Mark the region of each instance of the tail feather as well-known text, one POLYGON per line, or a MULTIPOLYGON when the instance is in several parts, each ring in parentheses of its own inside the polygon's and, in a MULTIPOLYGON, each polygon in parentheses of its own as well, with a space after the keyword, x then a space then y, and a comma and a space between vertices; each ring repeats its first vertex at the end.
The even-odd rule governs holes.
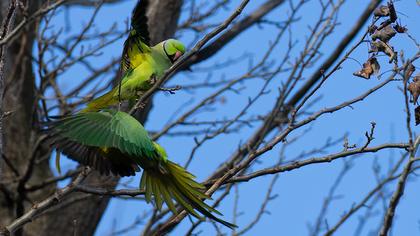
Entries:
MULTIPOLYGON (((201 216, 195 211, 193 206, 188 202, 186 201, 190 200, 184 196, 182 196, 183 193, 178 190, 180 189, 175 189, 177 188, 173 186, 169 186, 169 188, 175 199, 184 209, 195 217, 201 220, 203 220, 205 219, 201 216)), ((204 212, 203 214, 205 214, 204 212)))
POLYGON ((160 180, 158 180, 159 188, 161 190, 163 198, 165 201, 165 202, 169 208, 172 212, 177 212, 176 209, 176 208, 172 201, 172 197, 168 190, 160 180))
POLYGON ((161 191, 159 186, 161 185, 160 180, 156 180, 158 181, 157 184, 153 185, 152 186, 153 189, 151 190, 155 193, 154 197, 155 195, 155 199, 156 207, 159 209, 161 209, 163 204, 163 200, 161 191))
POLYGON ((205 216, 218 222, 230 228, 237 227, 235 225, 220 219, 211 213, 222 215, 219 211, 208 205, 202 200, 210 198, 201 191, 205 189, 205 187, 193 180, 194 176, 178 165, 170 161, 167 161, 160 164, 160 169, 146 170, 143 174, 140 183, 140 188, 145 189, 145 197, 147 202, 151 201, 153 197, 156 207, 160 210, 164 201, 169 208, 175 214, 177 211, 173 201, 174 201, 180 205, 190 214, 199 219, 203 220, 203 217, 198 212, 205 216))
POLYGON ((116 103, 114 96, 114 90, 111 90, 111 91, 93 100, 87 104, 86 108, 83 109, 79 112, 92 112, 97 111, 101 109, 105 108, 116 103))

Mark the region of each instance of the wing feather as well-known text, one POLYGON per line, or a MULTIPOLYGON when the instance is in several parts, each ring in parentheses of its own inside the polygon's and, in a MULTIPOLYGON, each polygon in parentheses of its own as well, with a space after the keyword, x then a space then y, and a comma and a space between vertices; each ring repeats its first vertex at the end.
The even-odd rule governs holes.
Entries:
POLYGON ((131 57, 136 54, 149 53, 150 51, 150 38, 148 28, 148 19, 146 13, 148 6, 149 0, 139 0, 133 10, 131 20, 131 28, 128 37, 124 43, 124 48, 122 54, 122 59, 120 69, 121 76, 125 75, 130 69, 133 69, 139 65, 139 62, 134 63, 131 57))
POLYGON ((147 154, 156 155, 152 140, 148 136, 147 132, 141 124, 128 114, 122 112, 108 111, 109 110, 101 112, 91 112, 81 113, 61 120, 52 125, 52 127, 60 136, 68 138, 74 141, 79 142, 85 145, 99 147, 109 147, 116 148, 127 154, 132 155, 147 154))
POLYGON ((148 9, 149 1, 147 0, 139 0, 133 10, 131 20, 131 25, 132 29, 134 29, 138 35, 142 40, 142 42, 146 44, 148 46, 150 46, 150 38, 148 28, 148 19, 146 13, 147 7, 148 9))
POLYGON ((83 164, 91 166, 105 174, 111 173, 123 176, 132 175, 139 170, 139 163, 145 158, 158 158, 158 154, 154 148, 153 143, 142 125, 127 113, 116 111, 106 110, 101 112, 88 112, 66 117, 49 123, 47 123, 47 129, 52 145, 53 145, 71 158, 83 164))

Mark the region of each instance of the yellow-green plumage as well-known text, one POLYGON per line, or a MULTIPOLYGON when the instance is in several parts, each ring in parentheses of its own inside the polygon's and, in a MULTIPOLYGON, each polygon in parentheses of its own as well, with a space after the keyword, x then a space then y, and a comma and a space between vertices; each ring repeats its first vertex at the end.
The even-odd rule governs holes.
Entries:
POLYGON ((87 104, 86 108, 80 112, 96 111, 118 103, 120 100, 123 101, 131 99, 140 96, 142 92, 146 91, 152 87, 152 75, 161 76, 165 68, 158 69, 160 66, 156 64, 154 59, 149 55, 144 55, 142 63, 134 69, 127 72, 123 78, 121 82, 121 88, 115 87, 109 92, 95 99, 87 104))
POLYGON ((130 33, 124 44, 120 69, 120 74, 122 75, 121 84, 115 87, 109 92, 99 97, 88 103, 86 108, 81 111, 83 112, 96 111, 118 103, 120 101, 135 99, 142 95, 146 91, 152 87, 154 81, 160 78, 164 73, 172 64, 176 60, 185 52, 185 48, 183 44, 177 40, 173 39, 166 40, 151 47, 147 26, 147 18, 145 14, 147 6, 147 1, 139 1, 134 10, 132 16, 130 33))
POLYGON ((185 48, 179 41, 172 39, 166 40, 150 48, 145 11, 147 1, 141 0, 133 11, 132 26, 129 36, 125 42, 120 69, 122 76, 121 83, 109 92, 91 101, 80 113, 48 123, 47 134, 52 145, 72 159, 97 170, 104 175, 113 174, 119 176, 133 176, 141 167, 144 171, 140 183, 140 188, 145 189, 145 197, 147 202, 153 201, 159 210, 165 202, 169 209, 176 213, 178 204, 189 213, 198 218, 203 219, 203 215, 231 228, 236 226, 213 215, 213 213, 221 214, 203 201, 209 198, 203 193, 205 187, 194 180, 194 176, 179 165, 168 160, 166 152, 160 145, 150 139, 147 132, 139 122, 128 114, 123 112, 103 109, 117 103, 121 100, 131 100, 136 98, 153 86, 153 81, 160 78, 173 62, 185 52, 185 48))

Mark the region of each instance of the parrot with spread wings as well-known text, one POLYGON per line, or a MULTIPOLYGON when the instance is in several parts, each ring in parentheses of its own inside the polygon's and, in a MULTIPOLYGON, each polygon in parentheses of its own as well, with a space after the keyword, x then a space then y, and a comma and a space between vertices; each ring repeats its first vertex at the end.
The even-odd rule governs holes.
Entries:
POLYGON ((163 147, 151 140, 146 130, 136 119, 124 112, 105 109, 99 112, 83 112, 54 121, 49 123, 47 129, 51 145, 74 160, 98 170, 102 174, 107 175, 128 176, 135 175, 140 166, 144 171, 140 183, 140 189, 144 189, 146 201, 150 202, 153 197, 156 207, 160 210, 164 201, 171 211, 178 213, 173 200, 185 209, 190 214, 202 220, 204 219, 197 211, 205 216, 231 228, 236 226, 217 217, 211 213, 222 214, 202 200, 210 198, 203 193, 205 187, 194 180, 194 176, 182 167, 167 159, 167 154, 163 147))
MULTIPOLYGON (((47 122, 44 131, 47 135, 50 145, 56 148, 58 153, 62 152, 75 161, 98 170, 102 175, 132 176, 142 168, 143 172, 140 183, 140 189, 145 189, 145 198, 147 202, 153 201, 158 209, 165 203, 172 212, 177 213, 176 203, 196 218, 204 220, 204 216, 214 220, 230 228, 237 226, 217 217, 213 213, 221 215, 218 211, 203 201, 210 198, 204 194, 206 187, 195 181, 194 176, 182 167, 167 159, 167 154, 163 147, 152 140, 145 129, 135 118, 124 112, 112 110, 105 108, 116 103, 121 99, 129 100, 134 98, 151 87, 151 80, 155 77, 159 78, 185 51, 184 46, 179 41, 172 39, 166 40, 152 47, 149 46, 146 11, 147 1, 138 1, 133 13, 130 34, 124 44, 121 66, 121 71, 125 74, 121 83, 121 88, 117 87, 104 95, 90 102, 84 110, 76 114, 62 117, 53 121, 47 122)), ((56 160, 57 167, 59 171, 59 154, 56 160)))
POLYGON ((120 69, 120 74, 122 75, 121 84, 115 87, 107 93, 95 99, 88 103, 86 108, 80 112, 96 111, 116 104, 120 101, 130 100, 138 98, 142 94, 153 86, 154 82, 161 77, 170 66, 185 53, 185 47, 180 41, 173 39, 168 39, 159 43, 154 46, 150 46, 150 40, 147 23, 146 8, 147 10, 148 0, 143 0, 138 2, 132 13, 131 24, 129 35, 124 44, 124 48, 122 54, 120 69))

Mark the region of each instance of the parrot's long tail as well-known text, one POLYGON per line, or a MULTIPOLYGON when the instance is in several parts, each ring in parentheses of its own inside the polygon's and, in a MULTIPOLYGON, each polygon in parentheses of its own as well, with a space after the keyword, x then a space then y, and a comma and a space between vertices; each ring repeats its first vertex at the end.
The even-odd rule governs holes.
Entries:
POLYGON ((105 108, 111 105, 113 105, 117 103, 117 101, 114 97, 114 90, 111 90, 111 91, 93 100, 86 105, 86 108, 85 108, 80 111, 81 113, 88 112, 92 112, 97 111, 101 109, 105 108))
POLYGON ((150 202, 153 194, 156 207, 160 210, 164 201, 172 212, 176 213, 177 211, 172 199, 181 206, 189 213, 199 219, 203 220, 203 217, 196 212, 197 211, 205 216, 218 222, 230 228, 238 227, 235 225, 220 219, 213 215, 212 212, 222 216, 222 214, 210 206, 203 202, 204 199, 210 199, 202 192, 205 188, 203 185, 194 181, 195 176, 188 172, 180 166, 170 161, 164 161, 166 162, 161 162, 159 168, 152 170, 145 170, 143 173, 140 184, 140 188, 145 190, 145 197, 147 202, 150 202))

